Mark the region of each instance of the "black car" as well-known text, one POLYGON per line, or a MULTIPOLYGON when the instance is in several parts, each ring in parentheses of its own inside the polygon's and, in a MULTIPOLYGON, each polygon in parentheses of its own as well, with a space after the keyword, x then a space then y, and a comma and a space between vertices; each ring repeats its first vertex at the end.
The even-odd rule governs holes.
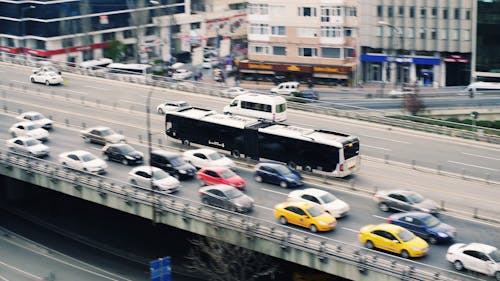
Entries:
POLYGON ((199 189, 199 192, 202 203, 222 208, 235 212, 250 212, 253 208, 254 200, 239 190, 229 185, 221 184, 217 184, 203 187, 199 189))
POLYGON ((123 163, 125 165, 130 165, 139 164, 143 163, 143 154, 135 149, 131 146, 125 143, 119 143, 107 145, 102 148, 103 153, 108 160, 110 160, 123 163))
POLYGON ((306 102, 311 102, 315 100, 319 100, 319 94, 317 91, 308 89, 309 90, 304 90, 297 92, 293 92, 286 98, 290 101, 308 103, 306 102))
POLYGON ((167 172, 174 177, 178 179, 189 178, 195 176, 197 171, 195 167, 184 160, 181 154, 164 150, 155 150, 151 152, 151 165, 159 168, 167 172))

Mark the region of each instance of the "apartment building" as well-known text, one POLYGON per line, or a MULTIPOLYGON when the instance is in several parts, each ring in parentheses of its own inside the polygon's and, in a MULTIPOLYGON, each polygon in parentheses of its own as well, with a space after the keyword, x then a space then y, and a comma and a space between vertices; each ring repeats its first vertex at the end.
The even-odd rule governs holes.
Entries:
POLYGON ((477 0, 477 32, 475 48, 473 60, 474 62, 473 67, 472 80, 489 81, 500 82, 500 56, 498 53, 500 33, 500 0, 477 0))
POLYGON ((361 64, 360 76, 364 82, 377 82, 397 85, 404 82, 417 82, 422 85, 433 86, 448 86, 465 85, 470 82, 471 74, 471 61, 475 31, 476 1, 466 0, 360 0, 360 9, 361 24, 360 28, 361 64))
POLYGON ((286 80, 304 82, 310 81, 317 85, 334 85, 341 84, 346 85, 352 82, 356 68, 359 20, 358 13, 358 0, 317 0, 311 1, 289 0, 250 0, 248 4, 248 30, 247 34, 248 46, 248 60, 239 62, 239 69, 242 79, 246 80, 267 81, 286 80))

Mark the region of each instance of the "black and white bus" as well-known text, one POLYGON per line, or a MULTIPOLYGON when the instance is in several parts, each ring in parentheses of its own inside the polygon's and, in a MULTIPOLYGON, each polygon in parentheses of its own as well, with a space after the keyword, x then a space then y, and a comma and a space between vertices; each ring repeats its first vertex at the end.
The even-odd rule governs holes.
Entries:
POLYGON ((190 108, 176 112, 167 112, 166 117, 166 135, 179 140, 186 145, 193 143, 212 147, 228 151, 235 157, 245 156, 256 160, 267 159, 282 162, 294 167, 298 166, 307 171, 323 171, 337 177, 345 177, 360 169, 359 141, 357 137, 336 132, 306 128, 260 120, 255 118, 231 115, 219 114, 214 111, 198 108, 190 108))

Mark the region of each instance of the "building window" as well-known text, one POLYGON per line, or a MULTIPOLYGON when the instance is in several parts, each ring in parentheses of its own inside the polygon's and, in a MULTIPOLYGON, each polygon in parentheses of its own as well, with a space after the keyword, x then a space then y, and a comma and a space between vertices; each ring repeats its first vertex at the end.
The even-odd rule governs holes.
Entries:
POLYGON ((316 57, 317 55, 317 50, 316 48, 302 47, 304 48, 300 47, 302 48, 298 48, 298 52, 299 56, 304 57, 316 57))
MULTIPOLYGON (((115 39, 115 35, 114 32, 110 32, 112 33, 104 33, 102 34, 102 38, 103 42, 111 41, 115 39)), ((64 45, 64 41, 63 43, 63 47, 65 47, 64 45)))
POLYGON ((129 30, 124 30, 123 33, 123 37, 126 38, 130 38, 134 37, 132 30, 128 29, 129 30))
POLYGON ((409 12, 410 18, 414 18, 415 16, 415 8, 414 7, 410 7, 409 12))
POLYGON ((405 13, 405 9, 404 6, 399 6, 398 10, 398 14, 400 17, 404 17, 405 13))
POLYGON ((345 10, 345 15, 348 16, 356 17, 357 15, 357 11, 356 7, 346 7, 345 10))
POLYGON ((355 29, 353 28, 345 27, 344 30, 344 36, 347 37, 354 37, 355 35, 355 29))
POLYGON ((426 16, 426 8, 421 8, 420 10, 420 14, 421 18, 425 18, 426 16))
POLYGON ((338 37, 342 37, 342 28, 337 26, 322 26, 321 29, 321 37, 328 37, 333 38, 338 37))
POLYGON ((470 10, 466 10, 465 16, 466 20, 470 20, 471 18, 471 11, 470 10))
POLYGON ((448 19, 448 10, 449 9, 445 8, 443 10, 443 19, 448 19))
POLYGON ((297 28, 297 37, 303 37, 312 38, 317 37, 317 29, 313 28, 297 28))
POLYGON ((419 32, 419 38, 422 39, 426 39, 426 36, 425 29, 420 29, 419 32))
POLYGON ((269 26, 266 24, 251 24, 249 27, 249 34, 255 34, 268 35, 269 33, 269 26))
POLYGON ((286 56, 286 47, 282 46, 273 46, 273 55, 278 56, 286 56))
POLYGON ((273 26, 272 25, 271 30, 272 35, 280 36, 284 36, 286 35, 286 31, 285 26, 273 26))
POLYGON ((470 30, 463 30, 462 33, 462 37, 461 39, 465 41, 469 41, 472 39, 470 38, 471 36, 470 30))
POLYGON ((458 33, 459 35, 458 29, 451 29, 450 32, 450 39, 453 40, 458 40, 458 33))
POLYGON ((344 48, 344 58, 351 58, 355 57, 355 52, 354 48, 344 48))
POLYGON ((269 55, 269 48, 268 46, 254 45, 250 45, 250 50, 251 54, 262 55, 269 55))
POLYGON ((377 5, 377 16, 379 17, 383 17, 383 7, 379 5, 378 7, 377 5))
POLYGON ((448 38, 448 30, 446 29, 440 29, 440 34, 439 38, 443 40, 447 40, 448 38))
POLYGON ((156 26, 149 26, 151 27, 147 27, 146 30, 146 35, 154 35, 156 30, 156 26))
POLYGON ((191 30, 198 29, 202 28, 201 27, 201 22, 193 22, 195 23, 191 23, 190 26, 191 30))
POLYGON ((39 50, 45 50, 46 48, 46 41, 42 40, 35 40, 35 48, 39 50))
POLYGON ((341 7, 325 6, 323 7, 321 7, 321 22, 331 22, 332 20, 331 16, 332 17, 337 16, 341 16, 341 7))
POLYGON ((460 18, 460 10, 459 8, 455 8, 454 11, 454 19, 459 20, 460 18))
POLYGON ((380 37, 382 36, 384 27, 382 26, 377 26, 376 29, 376 36, 380 37))
POLYGON ((174 33, 180 33, 181 29, 181 26, 179 25, 172 25, 171 28, 171 32, 174 33))
POLYGON ((249 14, 260 15, 268 15, 269 13, 269 5, 267 4, 258 4, 250 3, 249 2, 248 7, 249 14))
POLYGON ((388 9, 387 13, 388 11, 388 17, 394 17, 393 11, 393 7, 391 6, 389 6, 388 9))
POLYGON ((308 17, 315 17, 316 15, 316 8, 312 7, 299 7, 298 10, 298 14, 299 16, 308 17))
POLYGON ((431 10, 431 14, 433 18, 437 17, 437 8, 435 7, 434 6, 431 10))
POLYGON ((6 40, 6 46, 11 47, 15 47, 15 42, 13 38, 5 38, 6 40))
POLYGON ((321 57, 326 58, 340 58, 341 49, 340 48, 322 47, 321 50, 321 57))
POLYGON ((411 39, 415 38, 415 28, 411 27, 409 28, 407 28, 407 34, 408 38, 412 38, 411 39))
POLYGON ((431 38, 432 40, 436 40, 437 38, 437 33, 436 29, 431 29, 431 38))

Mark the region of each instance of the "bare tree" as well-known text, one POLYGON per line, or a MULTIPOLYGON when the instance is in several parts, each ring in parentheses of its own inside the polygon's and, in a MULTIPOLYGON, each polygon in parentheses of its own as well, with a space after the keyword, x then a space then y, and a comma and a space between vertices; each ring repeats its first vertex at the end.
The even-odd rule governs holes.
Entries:
POLYGON ((240 247, 233 245, 212 238, 204 237, 191 240, 192 246, 187 256, 187 268, 204 274, 204 278, 210 281, 252 281, 261 276, 272 275, 278 271, 278 265, 272 259, 272 257, 240 247))
POLYGON ((405 94, 402 106, 406 110, 412 115, 416 115, 419 111, 425 110, 425 106, 419 94, 419 89, 415 82, 410 84, 405 84, 403 88, 403 92, 408 92, 408 94, 405 94))

